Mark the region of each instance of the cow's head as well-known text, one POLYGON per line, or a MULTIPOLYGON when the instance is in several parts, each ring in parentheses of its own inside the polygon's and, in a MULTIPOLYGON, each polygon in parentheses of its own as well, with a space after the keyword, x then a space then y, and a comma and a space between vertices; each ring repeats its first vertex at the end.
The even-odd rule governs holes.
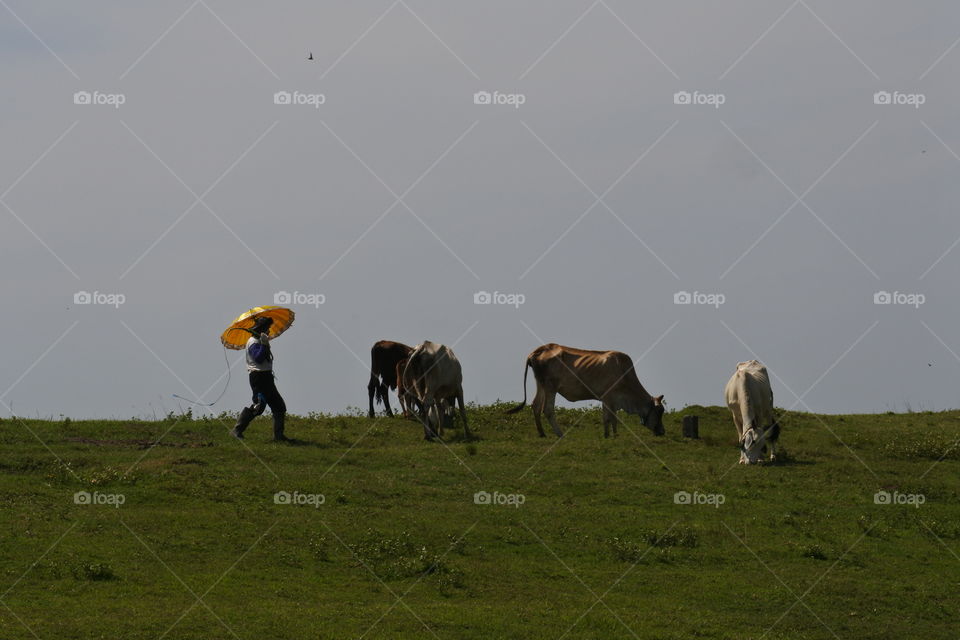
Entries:
POLYGON ((768 445, 779 437, 780 425, 775 421, 772 425, 762 430, 754 428, 745 431, 740 442, 740 449, 741 453, 740 464, 754 464, 760 461, 768 449, 768 445))
POLYGON ((640 423, 650 429, 653 434, 659 436, 664 435, 665 431, 663 425, 662 417, 665 410, 663 403, 663 396, 653 397, 640 413, 640 423))

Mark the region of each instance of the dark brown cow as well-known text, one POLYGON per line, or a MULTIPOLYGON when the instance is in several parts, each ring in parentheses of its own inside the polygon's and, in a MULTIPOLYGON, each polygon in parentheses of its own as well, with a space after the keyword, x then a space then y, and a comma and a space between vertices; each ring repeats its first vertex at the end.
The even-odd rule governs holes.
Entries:
POLYGON ((540 414, 544 412, 558 438, 564 436, 555 419, 555 398, 558 393, 568 401, 601 400, 603 407, 604 436, 608 438, 611 425, 615 436, 617 432, 617 411, 621 410, 640 416, 641 423, 657 435, 664 435, 662 416, 664 412, 663 396, 653 397, 644 388, 637 377, 631 357, 621 352, 583 350, 550 343, 537 348, 528 355, 524 372, 524 401, 507 413, 517 413, 527 404, 526 379, 528 368, 533 369, 537 385, 536 394, 531 404, 536 426, 540 436, 545 437, 541 422, 540 414))
POLYGON ((398 342, 382 340, 375 343, 371 350, 371 373, 368 385, 369 415, 370 419, 375 416, 374 405, 374 398, 378 403, 383 403, 388 416, 393 416, 389 401, 388 389, 397 389, 397 362, 408 358, 414 348, 398 342))

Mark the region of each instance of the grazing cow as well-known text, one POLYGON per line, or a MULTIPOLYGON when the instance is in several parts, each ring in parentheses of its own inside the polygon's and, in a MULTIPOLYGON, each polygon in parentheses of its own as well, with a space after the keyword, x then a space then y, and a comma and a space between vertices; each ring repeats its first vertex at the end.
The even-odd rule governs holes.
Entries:
POLYGON ((662 418, 664 411, 663 396, 653 397, 644 389, 635 372, 630 356, 617 351, 595 351, 578 349, 551 343, 539 347, 528 355, 524 372, 524 401, 506 413, 517 413, 527 404, 526 381, 528 368, 533 370, 538 388, 531 404, 537 429, 541 437, 546 437, 541 424, 540 414, 544 412, 557 437, 564 436, 555 419, 555 398, 558 393, 568 401, 597 400, 602 402, 604 435, 609 438, 610 426, 616 436, 618 418, 615 413, 621 409, 631 414, 639 415, 641 423, 658 436, 664 433, 662 418))
POLYGON ((378 403, 383 403, 388 416, 393 416, 389 401, 388 389, 395 389, 397 385, 396 373, 397 369, 397 363, 401 360, 408 357, 413 350, 410 346, 397 342, 382 340, 375 343, 371 350, 371 372, 368 385, 369 415, 370 419, 375 416, 374 405, 374 398, 378 403))
POLYGON ((738 434, 741 464, 753 464, 759 461, 764 451, 769 448, 771 461, 775 460, 775 449, 779 439, 780 427, 774 415, 773 396, 766 368, 758 361, 753 360, 739 363, 737 368, 725 387, 725 401, 731 412, 738 434))
POLYGON ((406 396, 409 401, 412 394, 421 405, 420 418, 424 428, 425 439, 430 440, 441 434, 448 415, 448 409, 453 407, 454 401, 458 405, 463 422, 465 438, 470 436, 463 398, 461 365, 451 349, 443 345, 425 341, 414 349, 410 355, 402 376, 406 396))
POLYGON ((413 416, 412 410, 416 410, 418 414, 422 413, 422 408, 416 396, 412 377, 404 378, 408 357, 397 362, 396 369, 396 378, 397 384, 396 391, 400 404, 404 418, 409 418, 413 416))

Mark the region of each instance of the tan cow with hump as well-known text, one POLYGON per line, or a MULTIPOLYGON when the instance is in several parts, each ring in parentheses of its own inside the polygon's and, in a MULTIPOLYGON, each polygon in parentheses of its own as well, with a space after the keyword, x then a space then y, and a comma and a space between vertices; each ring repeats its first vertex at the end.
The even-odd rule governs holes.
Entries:
POLYGON ((604 432, 605 437, 609 437, 611 426, 616 436, 618 419, 616 412, 620 410, 640 416, 641 423, 658 436, 664 433, 662 418, 664 412, 663 395, 654 397, 645 390, 637 377, 632 360, 627 354, 617 351, 597 351, 580 349, 549 343, 539 347, 528 355, 524 372, 524 401, 507 413, 517 413, 527 404, 526 379, 528 368, 533 370, 537 385, 536 393, 531 405, 539 436, 546 437, 541 422, 541 413, 545 414, 553 430, 558 437, 564 436, 555 419, 555 401, 557 393, 569 401, 598 400, 602 403, 604 432))

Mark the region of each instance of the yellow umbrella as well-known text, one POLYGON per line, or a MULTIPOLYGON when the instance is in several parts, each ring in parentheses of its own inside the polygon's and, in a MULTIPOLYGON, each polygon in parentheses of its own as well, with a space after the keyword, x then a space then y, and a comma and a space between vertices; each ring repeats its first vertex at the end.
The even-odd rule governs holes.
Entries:
POLYGON ((269 338, 275 338, 284 332, 294 323, 295 314, 291 309, 275 306, 263 306, 253 308, 238 316, 228 328, 221 334, 221 341, 224 347, 235 350, 243 350, 251 335, 247 329, 251 329, 258 318, 264 316, 272 318, 273 322, 269 330, 269 338))

